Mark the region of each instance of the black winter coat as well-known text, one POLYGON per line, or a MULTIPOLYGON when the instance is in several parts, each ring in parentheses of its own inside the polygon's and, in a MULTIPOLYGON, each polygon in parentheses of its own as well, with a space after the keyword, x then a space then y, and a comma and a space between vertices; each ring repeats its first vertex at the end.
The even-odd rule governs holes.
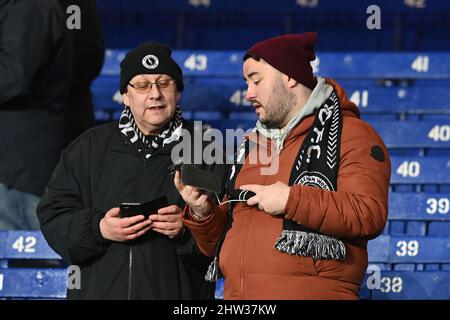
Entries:
MULTIPOLYGON (((201 254, 187 228, 181 239, 171 239, 164 235, 151 231, 142 237, 132 242, 122 243, 109 241, 102 237, 98 223, 107 211, 123 202, 143 202, 167 195, 170 204, 176 204, 183 208, 184 202, 174 186, 173 177, 169 174, 168 169, 172 163, 170 153, 176 141, 165 146, 146 160, 119 130, 117 123, 109 123, 94 128, 82 135, 63 152, 60 161, 49 182, 38 209, 38 215, 43 233, 50 246, 70 265, 78 265, 81 269, 81 289, 68 290, 68 299, 210 299, 214 297, 214 285, 203 281, 210 260, 201 254)), ((224 177, 224 166, 215 165, 203 167, 224 177)))

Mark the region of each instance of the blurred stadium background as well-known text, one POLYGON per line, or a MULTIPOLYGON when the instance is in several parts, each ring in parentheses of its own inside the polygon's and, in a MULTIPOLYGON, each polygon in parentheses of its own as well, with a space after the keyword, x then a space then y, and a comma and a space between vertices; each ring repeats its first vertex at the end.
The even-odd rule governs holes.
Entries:
MULTIPOLYGON (((392 157, 392 175, 389 207, 389 221, 382 235, 369 243, 369 269, 361 290, 361 299, 450 299, 450 1, 434 0, 395 0, 385 1, 367 0, 193 0, 149 1, 99 0, 99 4, 107 50, 103 71, 92 86, 96 118, 99 123, 118 119, 122 108, 118 91, 120 63, 127 49, 132 48, 144 41, 155 40, 169 44, 175 49, 174 56, 183 68, 186 86, 181 103, 185 118, 204 121, 220 129, 253 127, 256 115, 245 100, 245 85, 241 74, 242 57, 245 49, 260 40, 285 33, 318 32, 317 58, 313 65, 316 74, 337 79, 360 109, 363 118, 372 124, 383 137, 392 157), (370 5, 378 5, 381 11, 381 29, 368 30, 365 22, 372 14, 365 12, 370 5)), ((48 246, 39 232, 0 232, 0 298, 64 298, 66 289, 66 270, 60 259, 48 246)), ((220 299, 223 294, 223 284, 220 280, 215 294, 220 299)))

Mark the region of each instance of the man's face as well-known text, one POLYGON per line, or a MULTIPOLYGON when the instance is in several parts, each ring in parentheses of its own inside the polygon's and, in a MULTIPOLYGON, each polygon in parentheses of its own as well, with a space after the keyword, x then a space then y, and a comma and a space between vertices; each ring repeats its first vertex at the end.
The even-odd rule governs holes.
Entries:
POLYGON ((287 84, 287 80, 283 80, 283 74, 262 60, 257 61, 250 57, 244 62, 243 67, 244 78, 248 86, 247 90, 246 99, 250 101, 255 109, 261 123, 265 124, 269 128, 282 128, 290 121, 290 114, 294 107, 296 102, 296 98, 294 94, 288 91, 287 84))
POLYGON ((173 117, 181 95, 177 90, 176 83, 170 76, 163 74, 143 74, 135 76, 131 79, 127 87, 127 92, 123 94, 123 100, 125 105, 129 106, 137 124, 144 134, 155 134, 160 133, 163 128, 173 117), (156 84, 152 84, 150 89, 150 83, 158 82, 158 87, 156 84))

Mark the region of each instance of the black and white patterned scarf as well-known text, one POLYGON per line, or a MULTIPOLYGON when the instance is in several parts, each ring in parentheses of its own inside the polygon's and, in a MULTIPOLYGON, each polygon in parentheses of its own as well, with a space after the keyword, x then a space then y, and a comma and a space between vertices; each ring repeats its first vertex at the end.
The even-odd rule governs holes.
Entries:
POLYGON ((121 131, 140 152, 150 156, 153 154, 163 146, 179 139, 181 135, 181 129, 183 122, 179 106, 177 106, 174 116, 159 135, 144 135, 137 125, 130 108, 126 106, 121 114, 119 122, 119 128, 121 131))
MULTIPOLYGON (((337 95, 334 90, 331 95, 317 111, 314 122, 301 147, 291 171, 289 185, 297 184, 316 187, 328 191, 336 191, 338 172, 340 160, 340 149, 342 126, 342 114, 337 95)), ((317 260, 322 259, 344 260, 346 255, 345 245, 341 240, 325 235, 294 222, 288 219, 284 219, 282 232, 274 245, 277 250, 290 254, 296 254, 302 256, 310 256, 317 260)))

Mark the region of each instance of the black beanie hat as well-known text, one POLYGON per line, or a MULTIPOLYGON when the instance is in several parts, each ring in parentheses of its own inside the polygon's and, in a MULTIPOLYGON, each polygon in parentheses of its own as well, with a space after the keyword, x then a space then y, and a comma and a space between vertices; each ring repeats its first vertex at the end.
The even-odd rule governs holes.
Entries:
POLYGON ((182 92, 184 88, 182 70, 180 67, 171 56, 172 50, 164 44, 157 42, 148 42, 140 45, 138 47, 127 53, 120 65, 121 69, 120 76, 120 93, 122 94, 126 92, 126 88, 130 80, 135 76, 141 74, 166 74, 172 77, 176 83, 178 92, 182 92))

